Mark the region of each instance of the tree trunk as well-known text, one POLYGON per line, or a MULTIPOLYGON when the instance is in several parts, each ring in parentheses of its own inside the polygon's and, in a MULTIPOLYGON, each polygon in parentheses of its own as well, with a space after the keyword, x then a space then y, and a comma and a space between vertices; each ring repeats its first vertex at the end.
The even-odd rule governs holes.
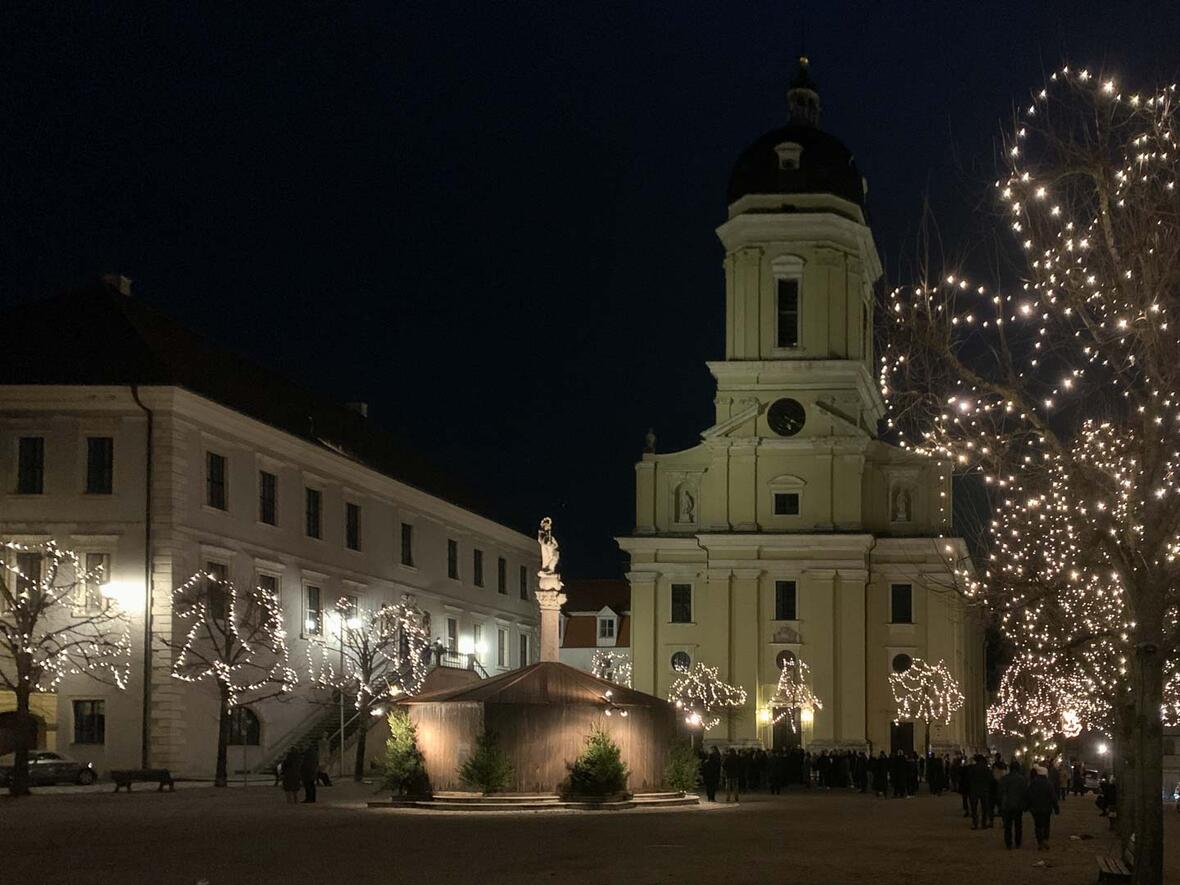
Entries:
MULTIPOLYGON (((357 730, 357 734, 356 753, 354 771, 354 781, 361 782, 364 776, 365 762, 365 754, 367 739, 368 724, 372 721, 372 717, 368 717, 365 721, 358 723, 357 730)), ((343 752, 343 746, 340 751, 343 752)))
POLYGON ((227 750, 230 726, 230 708, 228 694, 223 692, 220 696, 220 707, 216 767, 214 787, 226 787, 228 783, 227 762, 227 750))
POLYGON ((1158 646, 1151 642, 1141 642, 1136 646, 1132 680, 1135 706, 1135 716, 1132 727, 1134 742, 1134 763, 1136 780, 1133 797, 1135 824, 1135 857, 1133 881, 1139 885, 1163 885, 1162 729, 1161 708, 1163 696, 1163 656, 1158 646))
POLYGON ((1125 846, 1137 829, 1136 822, 1137 807, 1134 798, 1137 793, 1138 774, 1135 762, 1136 757, 1133 732, 1134 710, 1130 702, 1120 698, 1114 707, 1115 719, 1111 760, 1114 781, 1117 787, 1117 809, 1118 817, 1117 830, 1121 841, 1125 846))
POLYGON ((30 692, 27 679, 21 679, 16 692, 16 726, 17 730, 13 769, 9 791, 10 795, 14 797, 29 795, 29 763, 30 733, 35 729, 30 712, 30 692))

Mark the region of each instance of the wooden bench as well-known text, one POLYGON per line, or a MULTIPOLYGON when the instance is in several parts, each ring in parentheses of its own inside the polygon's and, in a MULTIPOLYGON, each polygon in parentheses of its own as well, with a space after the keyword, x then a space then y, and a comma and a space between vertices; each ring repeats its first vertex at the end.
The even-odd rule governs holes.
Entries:
POLYGON ((1131 880, 1134 860, 1134 837, 1133 834, 1127 846, 1123 851, 1121 858, 1107 855, 1096 855, 1096 860, 1098 868, 1098 882, 1126 882, 1131 880))
POLYGON ((175 785, 169 770, 165 769, 145 769, 143 770, 114 770, 110 772, 112 779, 115 783, 115 793, 125 787, 127 792, 131 792, 132 782, 152 782, 160 784, 157 791, 163 791, 166 785, 170 791, 175 791, 175 785))

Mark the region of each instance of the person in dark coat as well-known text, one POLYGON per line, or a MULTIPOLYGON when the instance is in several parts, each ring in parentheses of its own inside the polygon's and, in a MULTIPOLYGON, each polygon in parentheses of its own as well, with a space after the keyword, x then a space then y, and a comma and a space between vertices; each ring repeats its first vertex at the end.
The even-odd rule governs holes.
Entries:
POLYGON ((908 768, 907 761, 902 751, 898 750, 891 760, 890 773, 890 779, 893 786, 893 798, 903 798, 906 794, 908 783, 908 768))
POLYGON ((929 789, 932 794, 936 796, 941 795, 944 788, 944 777, 942 764, 942 760, 939 756, 935 755, 929 758, 927 765, 927 780, 929 789))
POLYGON ((1048 841, 1050 833, 1050 820, 1052 814, 1059 814, 1060 810, 1054 786, 1048 781, 1046 769, 1035 766, 1027 791, 1027 804, 1033 818, 1035 834, 1039 850, 1048 850, 1048 841))
POLYGON ((973 764, 963 773, 968 785, 972 829, 977 829, 981 826, 989 829, 992 825, 992 791, 995 781, 985 756, 976 753, 973 764))
POLYGON ((316 799, 316 785, 319 768, 319 757, 317 745, 312 744, 303 751, 300 764, 300 770, 304 791, 303 803, 314 803, 316 799))
POLYGON ((1027 798, 1028 782, 1018 762, 1013 761, 1007 773, 999 782, 999 800, 1004 832, 1004 841, 1006 849, 1020 848, 1022 844, 1023 826, 1023 815, 1027 806, 1027 798))
POLYGON ((722 767, 722 759, 717 747, 713 746, 701 765, 702 779, 705 786, 708 801, 712 802, 716 801, 716 792, 721 779, 722 767))
POLYGON ((889 761, 883 749, 878 756, 871 759, 872 788, 875 795, 888 798, 888 773, 889 761))
POLYGON ((740 780, 742 768, 742 760, 732 746, 727 751, 722 763, 722 770, 724 775, 726 787, 726 802, 733 801, 740 802, 740 780))
POLYGON ((301 754, 299 750, 293 747, 288 751, 281 764, 280 775, 282 787, 289 803, 294 804, 298 802, 298 794, 301 783, 301 754))

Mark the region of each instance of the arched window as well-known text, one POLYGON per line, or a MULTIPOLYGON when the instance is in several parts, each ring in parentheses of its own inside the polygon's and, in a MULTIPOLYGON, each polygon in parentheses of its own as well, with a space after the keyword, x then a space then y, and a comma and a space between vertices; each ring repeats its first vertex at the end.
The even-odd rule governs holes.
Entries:
POLYGON ((912 658, 908 655, 903 653, 895 656, 892 661, 892 668, 895 673, 903 673, 909 670, 912 664, 912 658))
POLYGON ((691 659, 688 653, 684 651, 677 651, 672 655, 671 662, 672 668, 678 672, 687 672, 691 667, 691 659))
POLYGON ((776 664, 780 671, 789 666, 794 666, 796 659, 794 653, 788 650, 784 650, 779 652, 776 658, 776 664))
POLYGON ((228 744, 232 746, 260 746, 260 724, 258 718, 248 707, 234 707, 230 714, 228 744))

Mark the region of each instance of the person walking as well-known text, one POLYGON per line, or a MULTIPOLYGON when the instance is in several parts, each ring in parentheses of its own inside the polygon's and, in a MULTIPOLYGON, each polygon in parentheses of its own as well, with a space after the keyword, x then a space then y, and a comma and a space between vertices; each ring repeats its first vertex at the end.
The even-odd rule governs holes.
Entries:
POLYGON ((1023 828, 1023 817, 1027 804, 1028 782, 1018 762, 1013 761, 1007 773, 999 782, 1000 810, 1003 822, 1004 842, 1006 849, 1020 848, 1022 844, 1023 828))
POLYGON ((1046 769, 1035 766, 1027 790, 1027 804, 1033 818, 1035 834, 1039 850, 1049 850, 1048 842, 1050 834, 1050 819, 1052 814, 1059 814, 1060 810, 1055 790, 1048 779, 1046 769))
POLYGON ((720 782, 722 771, 722 760, 717 747, 713 746, 701 765, 702 777, 705 787, 708 801, 715 802, 717 789, 720 782))
POLYGON ((317 746, 313 744, 305 748, 301 757, 299 770, 301 775, 304 791, 303 803, 316 803, 316 795, 317 778, 319 767, 319 755, 317 746))
POLYGON ((734 801, 740 803, 740 782, 742 762, 736 751, 731 747, 727 751, 722 764, 726 787, 726 802, 734 801))
POLYGON ((298 803, 298 795, 301 782, 301 753, 297 748, 293 747, 288 751, 281 764, 280 774, 282 787, 288 803, 293 804, 298 803))
POLYGON ((973 830, 981 827, 988 828, 992 827, 992 789, 995 782, 986 758, 976 753, 972 766, 963 773, 968 785, 970 809, 973 830))

